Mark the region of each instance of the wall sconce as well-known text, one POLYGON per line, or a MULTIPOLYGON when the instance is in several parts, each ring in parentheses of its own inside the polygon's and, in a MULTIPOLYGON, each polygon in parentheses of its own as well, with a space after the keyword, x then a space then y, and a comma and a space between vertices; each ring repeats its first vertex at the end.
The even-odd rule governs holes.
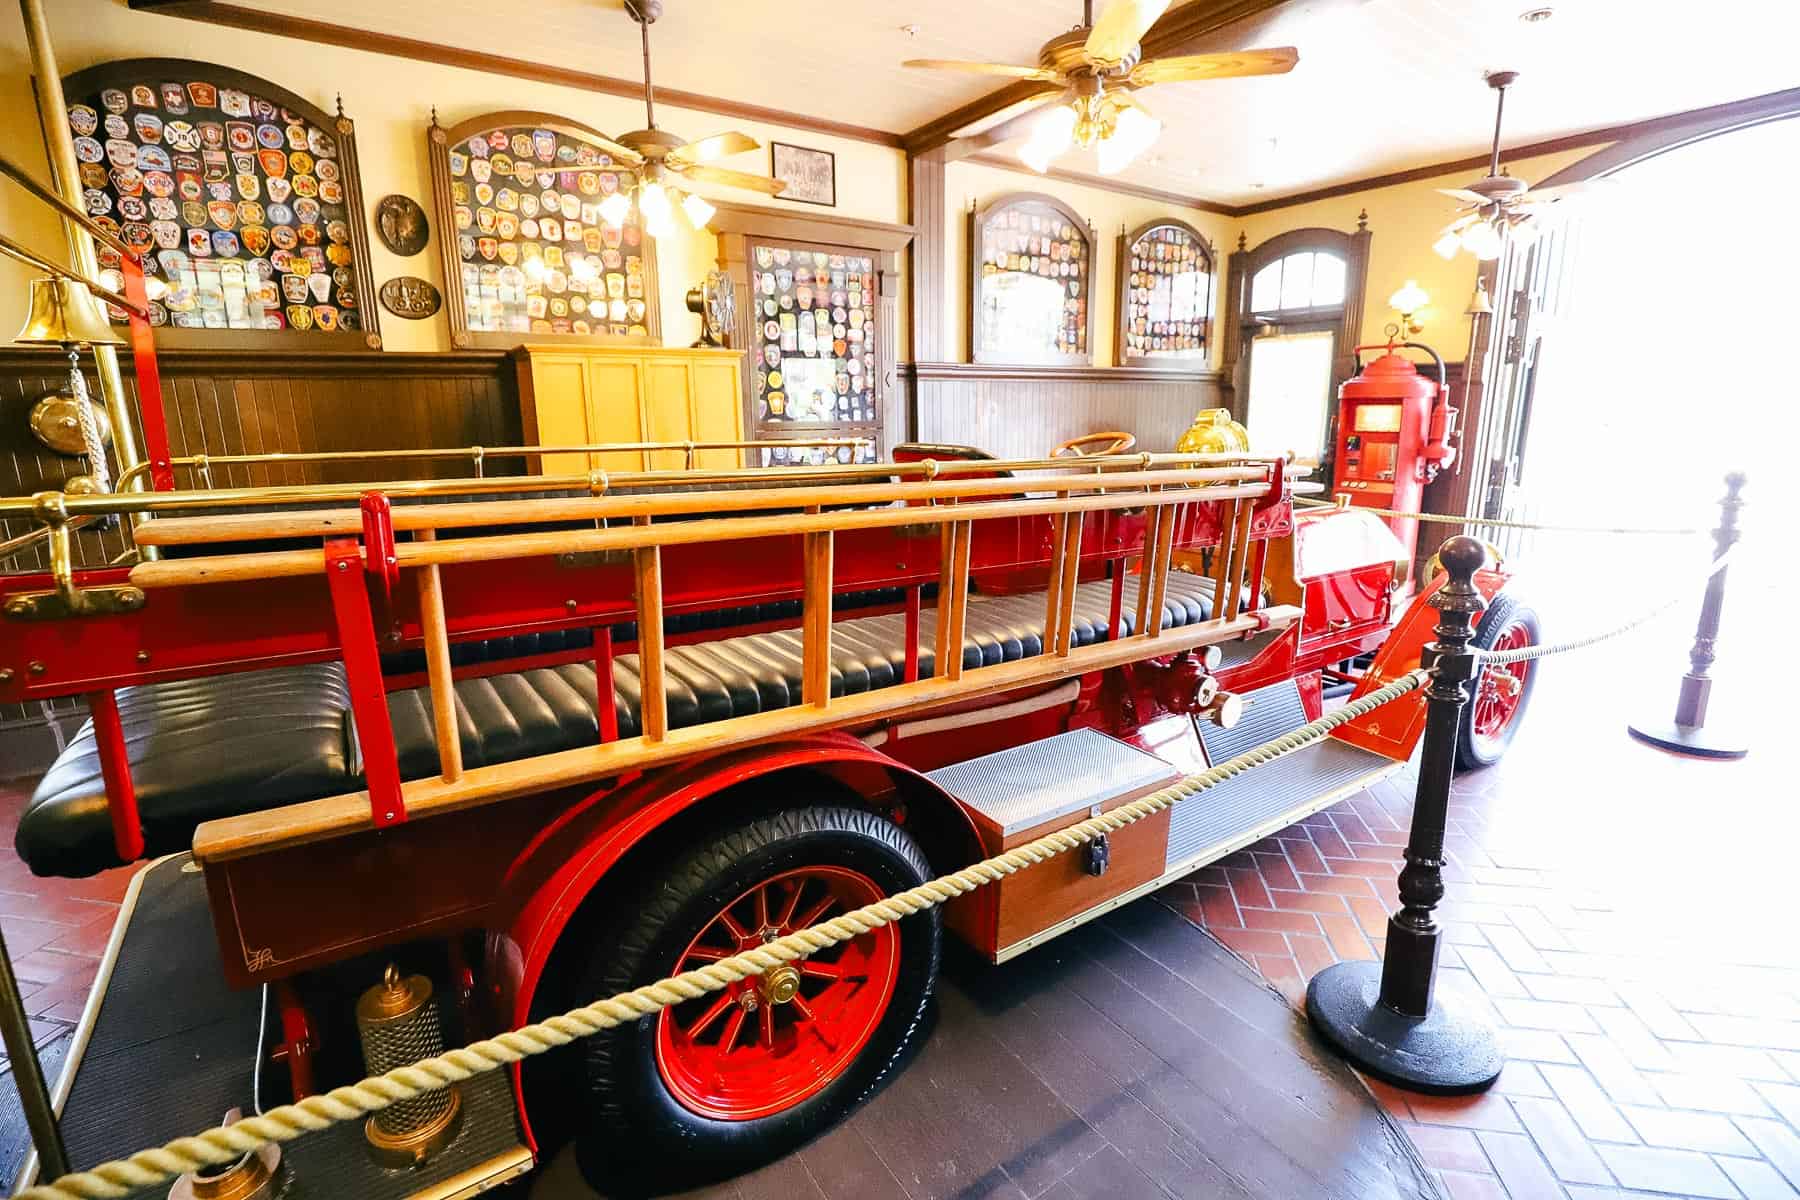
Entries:
POLYGON ((1389 297, 1389 305, 1401 314, 1401 333, 1408 335, 1416 335, 1422 331, 1423 325, 1416 318, 1429 303, 1429 295, 1412 279, 1407 279, 1401 288, 1389 297))

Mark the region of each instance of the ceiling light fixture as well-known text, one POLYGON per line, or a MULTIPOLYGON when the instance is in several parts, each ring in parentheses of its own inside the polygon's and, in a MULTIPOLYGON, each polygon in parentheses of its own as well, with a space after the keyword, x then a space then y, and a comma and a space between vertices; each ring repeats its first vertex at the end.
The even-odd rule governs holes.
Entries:
POLYGON ((1527 24, 1538 24, 1549 20, 1554 14, 1554 9, 1547 6, 1527 10, 1519 14, 1519 20, 1527 24))

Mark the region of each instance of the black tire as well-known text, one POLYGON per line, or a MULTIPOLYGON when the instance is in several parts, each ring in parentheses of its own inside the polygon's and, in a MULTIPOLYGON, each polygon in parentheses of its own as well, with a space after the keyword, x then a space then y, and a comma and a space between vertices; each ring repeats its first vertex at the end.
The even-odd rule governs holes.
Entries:
MULTIPOLYGON (((900 922, 897 978, 891 1000, 864 1048, 826 1088, 774 1115, 743 1120, 714 1119, 688 1108, 666 1084, 656 1059, 657 1019, 653 1016, 584 1041, 584 1106, 578 1121, 577 1152, 584 1176, 604 1194, 671 1189, 689 1183, 722 1177, 770 1161, 829 1128, 882 1086, 920 1035, 939 967, 942 916, 935 908, 900 922)), ((581 995, 605 997, 670 974, 678 957, 725 906, 763 881, 800 866, 839 866, 861 873, 888 895, 930 879, 929 863, 912 838, 891 822, 860 808, 819 806, 775 812, 711 836, 656 875, 632 909, 605 923, 611 933, 596 940, 580 979, 581 995)))
MULTIPOLYGON (((1494 765, 1504 756, 1526 715, 1538 675, 1538 663, 1532 662, 1526 672, 1517 708, 1508 723, 1495 737, 1479 737, 1474 730, 1474 703, 1479 676, 1463 685, 1468 700, 1458 727, 1456 750, 1456 766, 1459 771, 1475 770, 1494 765)), ((1480 649, 1492 649, 1503 635, 1516 628, 1523 627, 1532 646, 1542 642, 1539 618, 1535 611, 1511 595, 1500 593, 1488 607, 1477 626, 1472 645, 1480 649)))

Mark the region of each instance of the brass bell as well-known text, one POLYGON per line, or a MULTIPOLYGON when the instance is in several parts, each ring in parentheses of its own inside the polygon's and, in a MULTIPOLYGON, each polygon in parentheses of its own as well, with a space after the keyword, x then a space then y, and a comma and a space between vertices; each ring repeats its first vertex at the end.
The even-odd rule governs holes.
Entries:
POLYGON ((32 281, 28 316, 23 328, 14 340, 20 345, 121 345, 126 342, 113 328, 96 301, 85 287, 74 288, 68 280, 58 276, 46 276, 32 281))

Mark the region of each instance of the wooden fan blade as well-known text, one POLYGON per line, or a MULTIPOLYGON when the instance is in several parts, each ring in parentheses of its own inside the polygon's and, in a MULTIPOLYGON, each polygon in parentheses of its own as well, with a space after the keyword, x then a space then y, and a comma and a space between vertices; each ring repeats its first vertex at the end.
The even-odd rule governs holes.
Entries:
POLYGON ((753 138, 740 132, 733 131, 710 136, 677 148, 665 157, 665 163, 673 169, 680 170, 695 164, 711 162, 720 158, 759 149, 761 144, 753 138))
POLYGON ((603 136, 584 134, 582 139, 591 143, 607 153, 619 164, 629 166, 641 165, 645 161, 643 156, 635 150, 603 136))
POLYGON ((1298 60, 1297 48, 1280 47, 1210 54, 1188 55, 1147 60, 1139 63, 1128 76, 1132 86, 1142 87, 1171 82, 1282 74, 1292 70, 1298 60))
POLYGON ((1455 220, 1439 231, 1439 237, 1448 234, 1459 232, 1478 219, 1478 214, 1468 213, 1455 220))
POLYGON ((1470 190, 1457 188, 1437 188, 1438 192, 1457 199, 1467 204, 1480 206, 1489 203, 1488 199, 1470 190))
POLYGON ((900 65, 911 68, 955 71, 968 73, 1047 81, 1060 81, 1060 76, 1055 72, 1039 67, 954 60, 906 60, 900 65))
POLYGON ((979 148, 988 148, 1028 134, 1042 115, 1042 107, 1047 103, 1063 99, 1068 94, 1065 88, 1053 88, 1041 92, 1020 102, 1017 113, 1005 120, 978 133, 958 138, 959 143, 979 148))
POLYGON ((785 181, 741 171, 703 164, 694 164, 684 168, 681 172, 686 178, 716 183, 726 186, 773 195, 779 195, 787 186, 785 181))
POLYGON ((1550 204, 1583 193, 1595 190, 1594 185, 1601 183, 1601 180, 1589 180, 1543 188, 1533 188, 1527 191, 1521 199, 1525 204, 1550 204))
POLYGON ((1113 67, 1123 62, 1132 52, 1144 35, 1169 7, 1171 0, 1112 0, 1090 30, 1083 52, 1092 64, 1102 67, 1113 67))

